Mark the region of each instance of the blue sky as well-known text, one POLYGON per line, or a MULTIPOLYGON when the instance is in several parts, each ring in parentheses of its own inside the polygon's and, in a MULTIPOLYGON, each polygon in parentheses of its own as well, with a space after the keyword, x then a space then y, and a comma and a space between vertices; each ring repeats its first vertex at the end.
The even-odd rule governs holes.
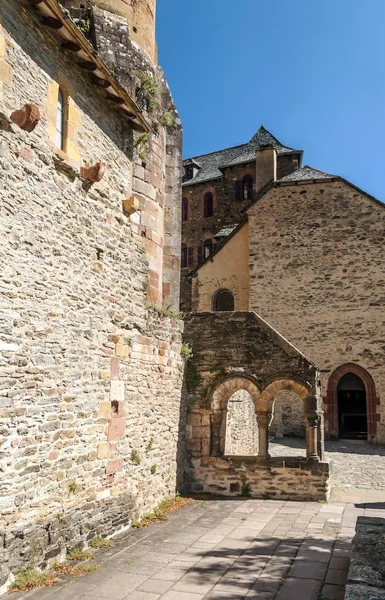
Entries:
POLYGON ((385 0, 238 0, 157 0, 157 39, 159 47, 159 62, 164 69, 184 126, 184 158, 243 143, 249 140, 262 123, 284 144, 304 150, 304 163, 346 178, 385 202, 385 34, 385 0))

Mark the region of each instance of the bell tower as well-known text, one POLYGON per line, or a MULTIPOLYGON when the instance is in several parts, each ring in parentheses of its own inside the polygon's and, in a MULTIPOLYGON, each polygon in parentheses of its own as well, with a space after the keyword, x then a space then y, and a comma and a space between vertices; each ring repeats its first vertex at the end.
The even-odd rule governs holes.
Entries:
POLYGON ((155 66, 157 62, 157 51, 155 39, 156 0, 94 0, 94 5, 99 8, 126 18, 128 23, 131 40, 137 44, 147 55, 155 66))

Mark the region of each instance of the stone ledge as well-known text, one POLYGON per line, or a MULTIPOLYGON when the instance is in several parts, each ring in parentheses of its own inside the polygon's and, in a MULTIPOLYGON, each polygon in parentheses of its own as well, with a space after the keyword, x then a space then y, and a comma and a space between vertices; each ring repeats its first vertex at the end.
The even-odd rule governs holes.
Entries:
POLYGON ((346 589, 346 600, 379 600, 385 598, 385 519, 381 518, 358 517, 356 527, 356 534, 353 541, 352 553, 348 576, 348 581, 346 589))

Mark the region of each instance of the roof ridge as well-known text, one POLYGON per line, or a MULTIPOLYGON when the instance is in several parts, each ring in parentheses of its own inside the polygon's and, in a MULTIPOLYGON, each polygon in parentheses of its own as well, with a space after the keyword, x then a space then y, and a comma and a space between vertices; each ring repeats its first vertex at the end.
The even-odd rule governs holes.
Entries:
POLYGON ((207 156, 211 154, 215 154, 221 152, 238 148, 242 148, 240 147, 245 146, 250 142, 245 143, 218 150, 198 155, 190 156, 186 158, 183 159, 183 162, 193 159, 198 159, 196 158, 207 156))

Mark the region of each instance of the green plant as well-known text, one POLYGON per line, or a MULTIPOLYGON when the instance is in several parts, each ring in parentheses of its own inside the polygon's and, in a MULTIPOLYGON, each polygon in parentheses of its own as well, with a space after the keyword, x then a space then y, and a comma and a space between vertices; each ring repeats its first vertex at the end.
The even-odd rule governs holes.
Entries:
POLYGON ((146 453, 150 452, 151 451, 153 447, 154 441, 153 437, 152 436, 146 446, 146 453))
POLYGON ((171 112, 169 111, 165 111, 161 116, 160 120, 162 125, 168 127, 168 126, 172 126, 174 123, 174 118, 171 112))
POLYGON ((53 573, 49 572, 42 572, 38 571, 35 567, 29 566, 19 572, 13 582, 9 587, 9 591, 23 591, 39 587, 51 585, 59 580, 55 577, 53 573))
POLYGON ((201 377, 199 373, 196 365, 193 360, 189 360, 186 362, 185 379, 187 390, 190 393, 194 391, 198 388, 201 383, 201 377))
POLYGON ((135 143, 135 147, 141 146, 147 144, 149 140, 149 134, 147 133, 140 133, 137 137, 135 143))
POLYGON ((157 469, 157 464, 155 464, 151 466, 151 474, 155 474, 155 473, 157 469))
POLYGON ((90 542, 91 547, 94 548, 101 548, 110 547, 114 546, 114 545, 113 541, 105 538, 99 535, 100 536, 95 536, 90 542))
POLYGON ((90 573, 94 572, 100 568, 102 566, 98 564, 82 564, 84 565, 79 565, 77 568, 78 571, 85 573, 90 573))
POLYGON ((131 458, 132 462, 133 462, 137 465, 139 465, 141 463, 141 459, 139 454, 138 453, 134 448, 131 452, 131 458))
POLYGON ((152 306, 154 307, 153 308, 159 312, 160 314, 174 318, 181 318, 181 313, 173 310, 170 306, 159 305, 157 304, 152 306))
POLYGON ((157 105, 158 86, 152 74, 146 73, 141 76, 140 85, 136 91, 136 98, 139 105, 144 108, 150 113, 154 111, 157 105))
POLYGON ((78 486, 77 485, 75 482, 70 482, 68 485, 68 489, 69 493, 75 493, 77 489, 78 486))
POLYGON ((147 152, 144 150, 138 152, 138 156, 141 160, 142 162, 146 163, 147 161, 147 152))
POLYGON ((245 521, 248 519, 245 517, 240 520, 245 521))
POLYGON ((83 550, 78 547, 76 547, 67 552, 67 559, 71 561, 82 561, 87 560, 94 559, 94 554, 90 551, 83 550))
POLYGON ((193 350, 190 344, 188 343, 182 343, 181 351, 181 355, 184 359, 186 361, 193 357, 193 350))
POLYGON ((317 501, 321 504, 327 504, 328 503, 327 500, 322 500, 324 499, 317 501))
POLYGON ((250 484, 245 481, 243 481, 241 487, 241 496, 246 497, 250 497, 251 495, 251 488, 250 484))

